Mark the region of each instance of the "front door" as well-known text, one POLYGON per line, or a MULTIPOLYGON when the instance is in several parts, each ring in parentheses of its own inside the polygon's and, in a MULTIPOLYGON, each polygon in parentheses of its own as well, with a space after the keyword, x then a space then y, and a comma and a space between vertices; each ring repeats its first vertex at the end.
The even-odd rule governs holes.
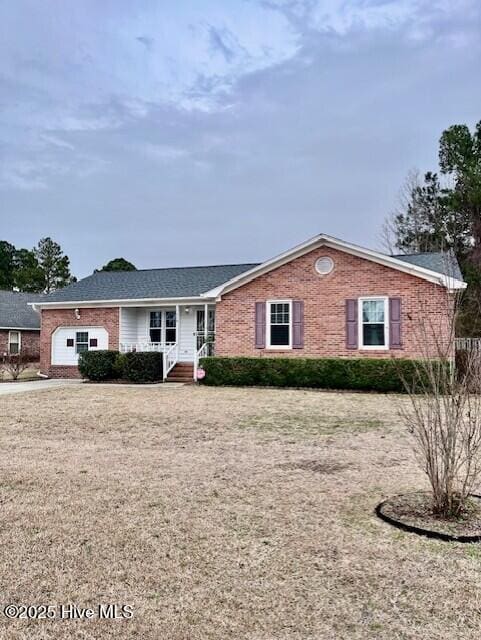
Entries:
POLYGON ((196 325, 196 314, 194 308, 186 306, 180 306, 180 318, 178 335, 179 345, 179 361, 184 362, 194 362, 196 343, 195 339, 196 325))
POLYGON ((215 309, 208 309, 207 328, 207 337, 205 330, 205 309, 198 309, 196 316, 196 347, 198 351, 205 342, 212 342, 215 335, 215 309))

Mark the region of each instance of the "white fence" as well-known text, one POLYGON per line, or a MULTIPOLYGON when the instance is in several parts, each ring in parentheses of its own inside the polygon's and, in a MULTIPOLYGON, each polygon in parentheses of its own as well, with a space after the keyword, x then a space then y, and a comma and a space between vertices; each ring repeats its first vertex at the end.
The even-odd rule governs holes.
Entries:
POLYGON ((481 354, 481 338, 457 338, 455 342, 456 346, 456 350, 460 350, 475 351, 481 354))

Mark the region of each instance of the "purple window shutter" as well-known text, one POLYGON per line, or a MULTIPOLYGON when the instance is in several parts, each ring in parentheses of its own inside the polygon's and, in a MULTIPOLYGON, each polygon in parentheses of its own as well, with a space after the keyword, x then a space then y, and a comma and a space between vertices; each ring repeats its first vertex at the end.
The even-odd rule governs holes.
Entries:
POLYGON ((389 298, 389 320, 390 330, 389 334, 390 340, 390 348, 395 349, 402 349, 401 334, 401 298, 389 298))
POLYGON ((266 324, 266 302, 255 302, 255 348, 265 348, 266 324))
POLYGON ((292 306, 293 319, 292 322, 292 330, 293 334, 292 339, 292 347, 295 349, 300 349, 304 347, 304 301, 293 301, 292 306))
POLYGON ((346 349, 358 349, 358 303, 357 299, 348 299, 346 302, 346 349))

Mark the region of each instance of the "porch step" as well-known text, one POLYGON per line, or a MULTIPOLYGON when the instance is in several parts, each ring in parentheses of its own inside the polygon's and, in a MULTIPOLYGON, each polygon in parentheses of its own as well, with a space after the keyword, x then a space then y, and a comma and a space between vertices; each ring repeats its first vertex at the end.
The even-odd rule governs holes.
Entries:
POLYGON ((193 383, 193 375, 194 367, 193 363, 182 363, 177 363, 174 367, 169 373, 167 377, 166 382, 172 382, 193 383))

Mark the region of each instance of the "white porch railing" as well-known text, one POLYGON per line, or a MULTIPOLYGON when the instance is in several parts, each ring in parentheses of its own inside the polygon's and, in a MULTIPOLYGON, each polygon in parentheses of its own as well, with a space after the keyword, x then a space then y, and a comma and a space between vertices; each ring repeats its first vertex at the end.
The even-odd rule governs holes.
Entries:
POLYGON ((177 363, 179 354, 178 344, 175 343, 163 351, 163 377, 165 381, 169 373, 174 367, 177 363))
POLYGON ((148 342, 135 342, 131 343, 120 343, 120 352, 124 353, 136 351, 150 351, 163 352, 169 348, 176 343, 148 342))
POLYGON ((120 343, 120 353, 137 352, 157 352, 162 353, 163 363, 163 379, 165 380, 169 372, 173 369, 179 358, 179 352, 178 343, 169 343, 139 342, 132 343, 120 343))
POLYGON ((215 342, 205 342, 195 354, 194 359, 194 374, 193 376, 195 381, 197 381, 197 372, 199 365, 200 359, 206 357, 214 355, 215 342))
POLYGON ((481 353, 481 338, 456 338, 455 342, 456 350, 462 350, 473 351, 481 353))

